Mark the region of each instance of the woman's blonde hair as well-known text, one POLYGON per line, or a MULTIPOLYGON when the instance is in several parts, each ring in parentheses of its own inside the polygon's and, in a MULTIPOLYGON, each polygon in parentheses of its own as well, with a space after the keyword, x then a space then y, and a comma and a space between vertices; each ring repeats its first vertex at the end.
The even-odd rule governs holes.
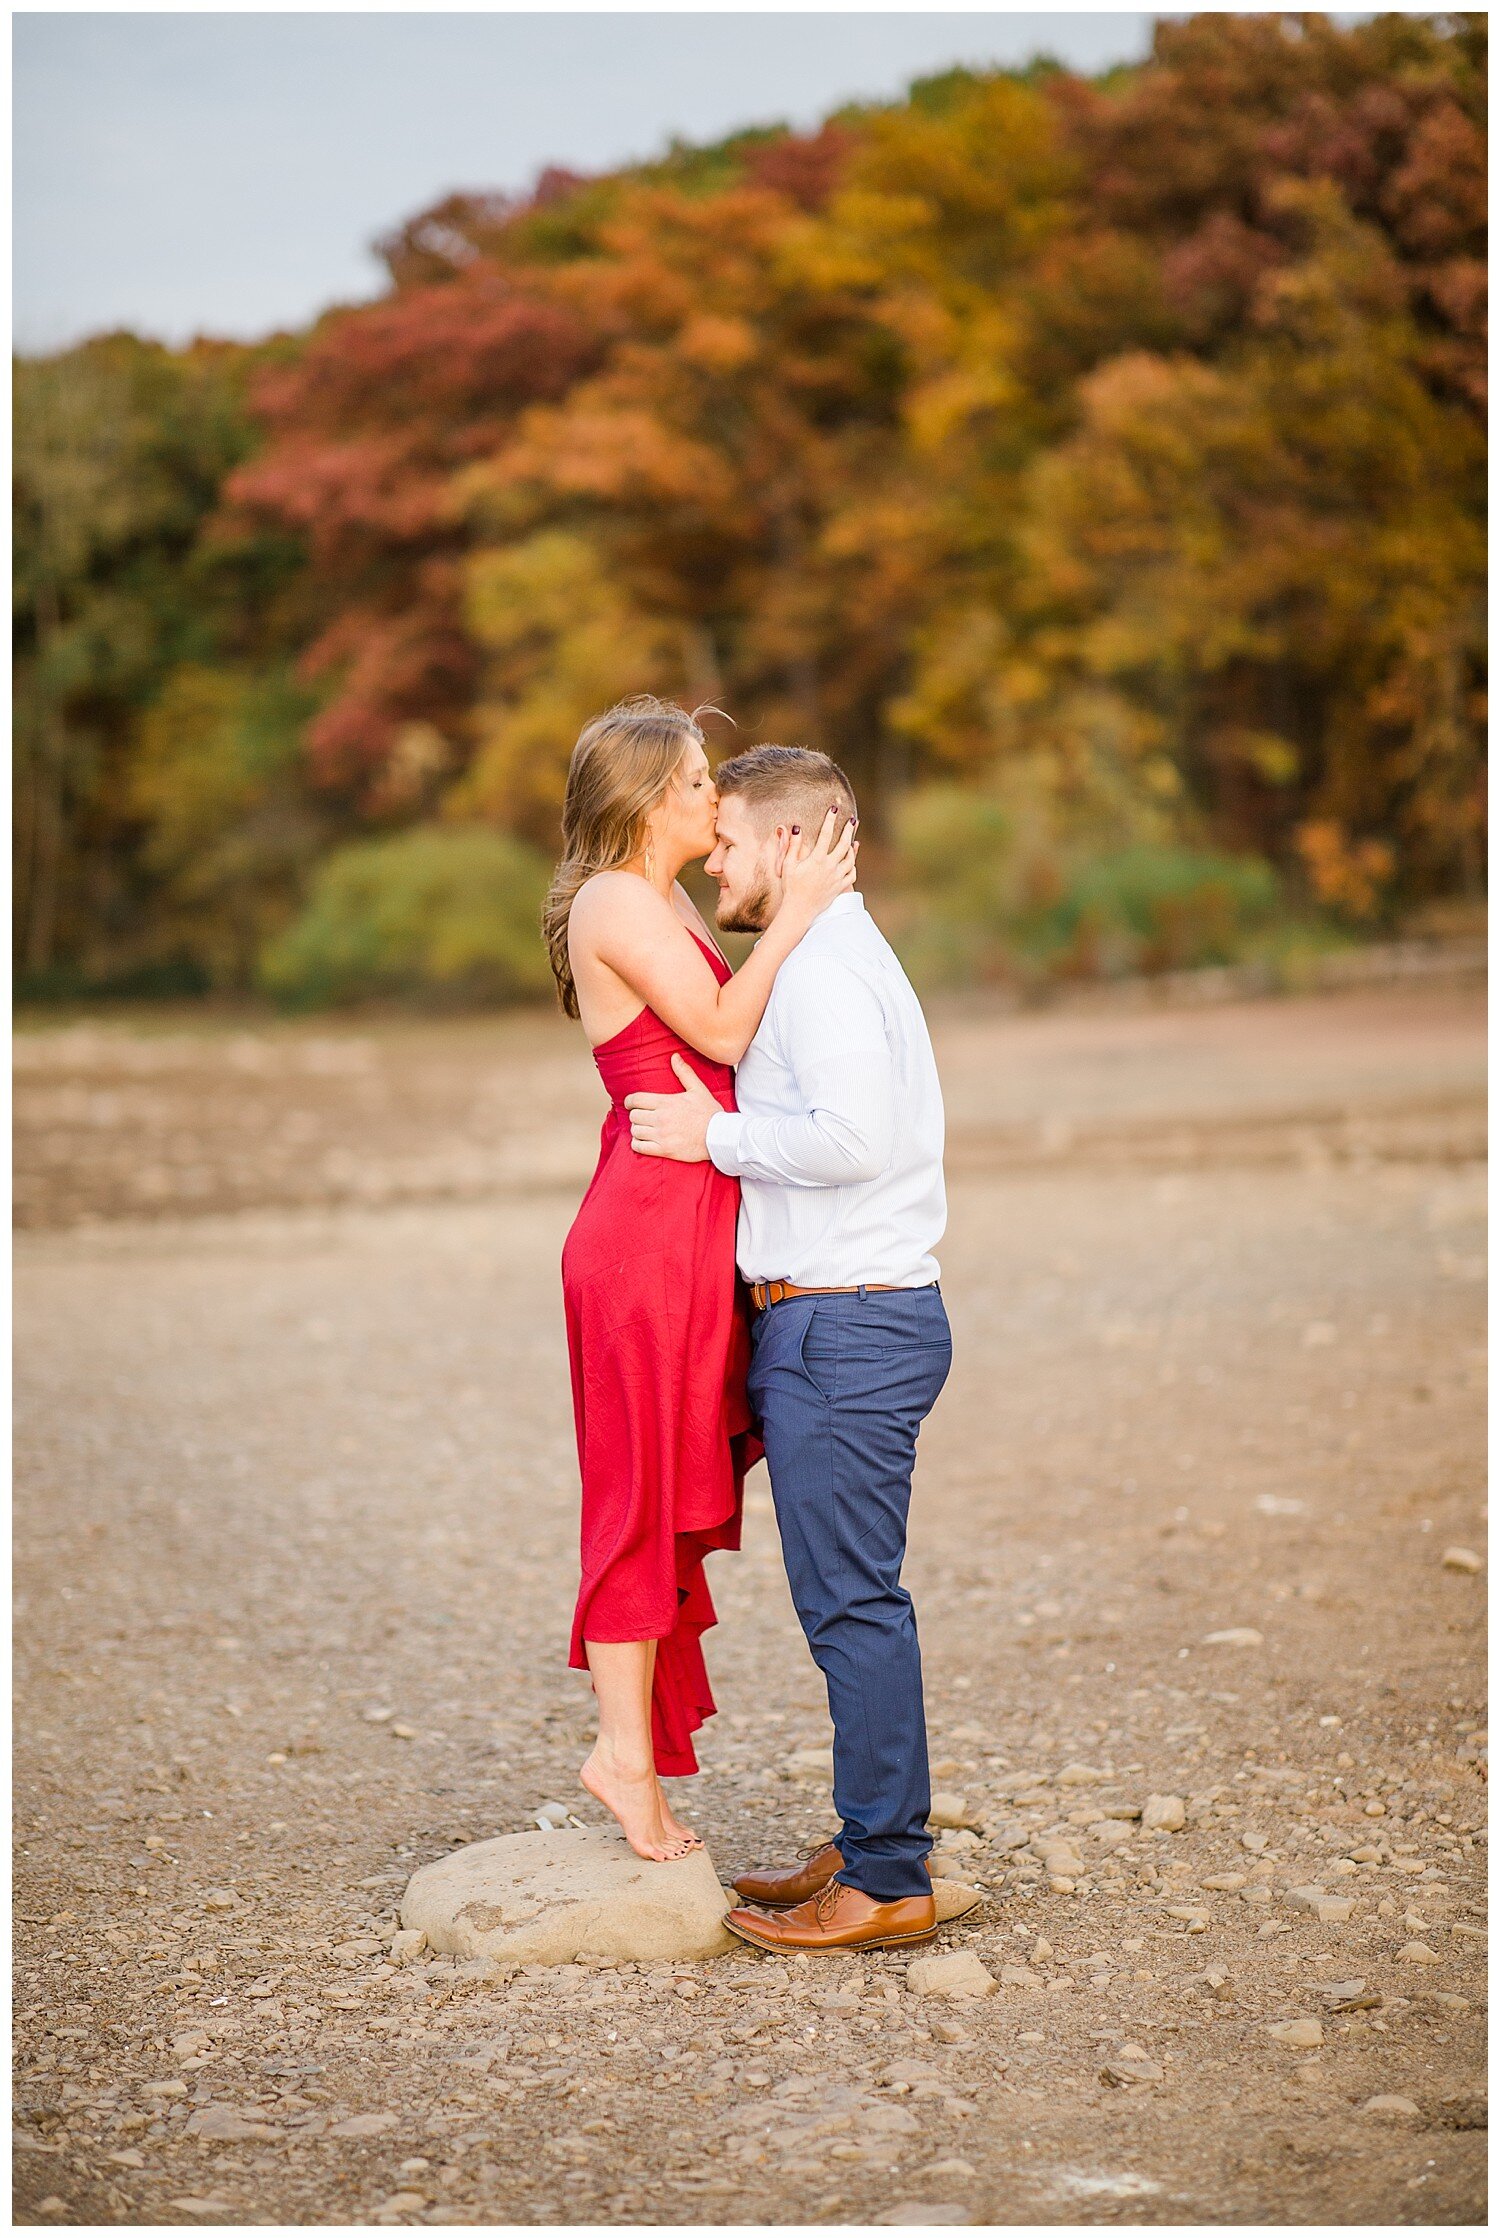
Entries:
POLYGON ((580 733, 570 759, 562 818, 564 849, 543 908, 542 927, 563 1013, 577 1019, 579 1008, 568 953, 568 922, 573 901, 583 884, 596 873, 624 866, 641 853, 646 843, 648 813, 663 796, 690 743, 705 743, 695 715, 673 703, 643 694, 621 702, 590 722, 580 733))

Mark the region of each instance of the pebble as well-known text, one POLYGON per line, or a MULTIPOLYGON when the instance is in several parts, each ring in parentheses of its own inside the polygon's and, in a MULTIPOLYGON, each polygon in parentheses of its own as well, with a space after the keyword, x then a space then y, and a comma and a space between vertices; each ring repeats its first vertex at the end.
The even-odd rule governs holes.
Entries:
POLYGON ((1438 1955, 1426 1942, 1414 1941, 1404 1945, 1397 1954, 1398 1962, 1426 1966, 1433 1966, 1443 1963, 1438 1955))
POLYGON ((1402 2094, 1376 2094, 1364 2102, 1358 2110, 1362 2114, 1385 2118, 1408 2118, 1419 2117, 1420 2109, 1416 2102, 1402 2094))
POLYGON ((1289 1910, 1315 1912, 1317 1905, 1326 1898, 1327 1893, 1320 1884, 1314 1883, 1287 1889, 1284 1900, 1289 1910))
POLYGON ((1031 1955, 1033 1965, 1040 1965, 1052 1959, 1054 1955, 1054 1948, 1044 1936, 1038 1936, 1031 1955))
POLYGON ((939 2160, 917 2173, 924 2179, 973 2179, 976 2174, 975 2168, 960 2156, 939 2160))
POLYGON ((1142 1809, 1142 1828, 1148 1831, 1180 1832, 1186 1825, 1186 1808, 1184 1799, 1177 1795, 1151 1794, 1142 1809))
POLYGON ((917 1995, 962 1998, 984 1997, 995 1993, 1000 1985, 973 1951, 954 1951, 925 1955, 914 1960, 907 1971, 907 1987, 917 1995))
POLYGON ((1241 1872, 1228 1872, 1206 1876, 1202 1884, 1205 1889, 1227 1892, 1237 1891, 1247 1886, 1248 1874, 1241 1872))
POLYGON ((332 2137, 355 2138, 378 2135, 398 2125, 398 2115, 388 2112, 376 2112, 355 2115, 333 2124, 328 2133, 332 2137))
POLYGON ((1253 1627, 1241 1626, 1217 1631, 1204 1635, 1202 1644, 1238 1647, 1256 1647, 1263 1644, 1263 1634, 1253 1627))
POLYGON ((937 2042, 950 2045, 968 2044, 973 2041, 971 2032, 958 2023, 940 2019, 935 2019, 929 2023, 932 2035, 937 2042))
POLYGON ((186 2134, 211 2141, 236 2141, 273 2138, 277 2133, 262 2122, 247 2117, 233 2106, 212 2104, 200 2108, 189 2118, 186 2134))
POLYGON ((1101 1783, 1106 1776, 1103 1772, 1081 1763, 1074 1762, 1067 1765, 1056 1775, 1056 1784, 1064 1787, 1089 1785, 1101 1783))
POLYGON ((1321 1985, 1321 1993, 1335 2012, 1377 2008, 1382 2001, 1378 1993, 1370 1993, 1363 1978, 1349 1981, 1321 1985))
POLYGON ((1483 1569, 1483 1558, 1471 1549, 1455 1545, 1445 1549, 1441 1561, 1445 1568, 1467 1574, 1477 1574, 1483 1569))
POLYGON ((972 1829, 974 1821, 967 1798, 962 1794, 940 1791, 933 1795, 929 1815, 929 1824, 935 1828, 959 1830, 972 1829))
POLYGON ((398 1964, 410 1962, 418 1957, 426 1950, 428 1940, 424 1929, 399 1929, 391 1938, 389 1948, 391 1959, 398 1964))
POLYGON ((1285 2022, 1268 2024, 1265 2032, 1275 2041, 1294 2049, 1315 2049, 1322 2046, 1324 2038, 1321 2022, 1314 2018, 1300 2018, 1285 2022))
POLYGON ((831 1747, 797 1749, 789 1753, 782 1761, 782 1769, 794 1777, 803 1777, 825 1775, 831 1779, 833 1771, 833 1752, 831 1747))
POLYGON ((1108 2084, 1119 2086, 1160 2082, 1164 2077, 1164 2070, 1161 2065, 1149 2058, 1141 2047, 1126 2043, 1099 2071, 1100 2079, 1108 2084))
POLYGON ((999 1979, 1004 1987, 1039 1988, 1044 1986, 1044 1978, 1027 1966, 1018 1964, 1006 1964, 1001 1967, 999 1979))
POLYGON ((858 2122, 868 2136, 912 2135, 920 2133, 920 2125, 915 2115, 900 2105, 882 2103, 861 2108, 858 2122))
POLYGON ((940 1874, 936 1879, 933 1891, 938 1923, 960 1919, 978 1908, 984 1900, 982 1890, 950 1875, 940 1874))

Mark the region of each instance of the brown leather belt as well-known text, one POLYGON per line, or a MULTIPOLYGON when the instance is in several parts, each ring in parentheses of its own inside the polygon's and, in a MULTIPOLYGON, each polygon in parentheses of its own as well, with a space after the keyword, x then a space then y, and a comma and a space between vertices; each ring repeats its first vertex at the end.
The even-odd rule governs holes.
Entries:
POLYGON ((890 1291, 902 1286, 871 1283, 860 1285, 802 1287, 782 1280, 767 1282, 755 1282, 750 1287, 751 1302, 757 1312, 786 1299, 812 1295, 855 1294, 861 1291, 890 1291))

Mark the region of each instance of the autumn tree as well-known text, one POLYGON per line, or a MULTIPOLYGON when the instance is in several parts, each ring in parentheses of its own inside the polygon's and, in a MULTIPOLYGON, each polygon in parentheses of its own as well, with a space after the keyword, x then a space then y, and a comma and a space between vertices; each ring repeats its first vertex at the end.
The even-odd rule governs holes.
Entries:
POLYGON ((378 815, 405 819, 423 810, 464 755, 463 729, 479 672, 475 645, 465 626, 462 558, 468 540, 455 478, 463 465, 492 451, 525 404, 564 394, 593 359, 593 340, 569 307, 527 290, 488 264, 472 260, 443 280, 403 287, 373 305, 331 314, 284 361, 268 365, 254 384, 252 405, 265 438, 256 455, 229 478, 218 534, 230 540, 265 523, 297 538, 303 556, 294 621, 304 678, 320 687, 322 704, 307 733, 316 783, 378 815))
POLYGON ((178 660, 213 658, 236 643, 259 598, 251 561, 263 577, 275 557, 246 553, 246 567, 228 576, 204 546, 204 531, 225 477, 252 440, 240 396, 245 352, 204 347, 177 354, 127 335, 111 335, 48 359, 18 361, 14 369, 15 663, 15 912, 18 957, 24 970, 44 976, 62 959, 130 950, 142 908, 141 825, 129 773, 139 716, 178 660))
POLYGON ((451 194, 386 240, 387 292, 251 349, 172 352, 120 335, 17 368, 17 932, 32 971, 187 959, 201 979, 243 984, 274 950, 301 988, 342 986, 391 937, 372 984, 408 986, 460 951, 487 986, 518 986, 514 923, 481 970, 483 898, 554 846, 566 760, 579 726, 609 700, 643 688, 721 704, 750 737, 824 746, 860 786, 874 874, 896 832, 973 846, 962 884, 1069 957, 1210 955, 1263 908, 1267 878, 1354 919, 1478 884, 1481 855, 1486 40, 1482 16, 1214 15, 1160 21, 1148 61, 1089 80, 1042 62, 1023 72, 952 70, 804 133, 761 127, 592 178, 551 170, 526 195, 451 194), (1192 917, 1174 847, 1209 881, 1194 950, 1160 928, 1192 917), (1124 948, 1095 936, 1111 908, 1124 948))

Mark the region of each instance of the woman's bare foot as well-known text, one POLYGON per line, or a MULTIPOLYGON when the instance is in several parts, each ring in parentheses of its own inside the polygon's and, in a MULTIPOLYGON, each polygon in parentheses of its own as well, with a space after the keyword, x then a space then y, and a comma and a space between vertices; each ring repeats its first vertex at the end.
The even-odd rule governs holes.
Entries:
POLYGON ((675 1861, 688 1854, 693 1843, 683 1831, 673 1835, 664 1819, 662 1797, 653 1767, 626 1767, 596 1746, 578 1774, 582 1786, 614 1815, 634 1852, 648 1861, 675 1861))
POLYGON ((670 1806, 665 1790, 659 1778, 657 1782, 662 1821, 669 1839, 686 1843, 689 1848, 703 1848, 702 1838, 678 1820, 670 1806))

